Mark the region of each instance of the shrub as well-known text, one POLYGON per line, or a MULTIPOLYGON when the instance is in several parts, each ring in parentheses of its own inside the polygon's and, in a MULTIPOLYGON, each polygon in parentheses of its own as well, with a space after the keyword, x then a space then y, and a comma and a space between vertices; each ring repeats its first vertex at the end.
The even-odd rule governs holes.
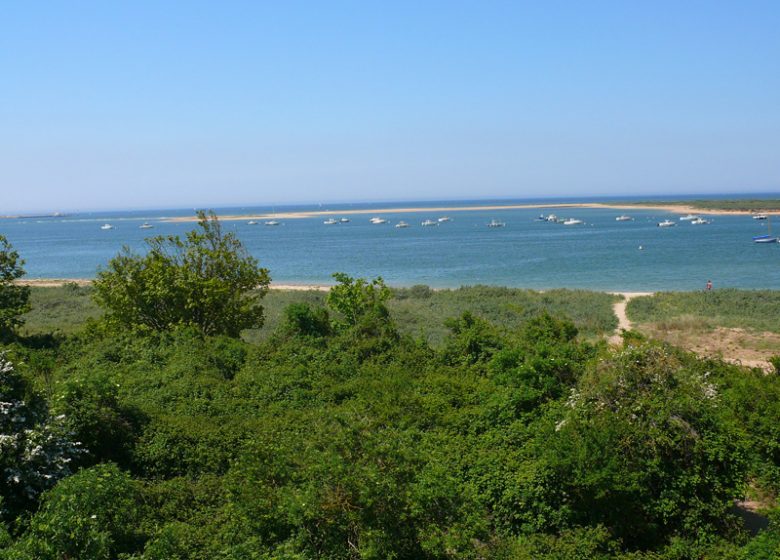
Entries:
POLYGON ((184 241, 177 236, 159 236, 147 240, 148 252, 143 256, 134 254, 127 247, 109 263, 108 268, 100 271, 94 285, 96 302, 106 310, 108 320, 124 326, 141 327, 161 331, 180 325, 195 326, 204 336, 221 334, 237 337, 242 330, 262 326, 263 310, 258 301, 266 294, 270 280, 267 270, 259 267, 257 260, 247 254, 239 240, 231 233, 224 234, 215 213, 198 212, 200 230, 189 231, 184 241))
POLYGON ((8 338, 16 328, 23 324, 22 315, 30 310, 29 301, 31 289, 27 286, 20 286, 14 282, 25 274, 23 267, 24 262, 8 241, 5 236, 0 235, 0 339, 8 338))

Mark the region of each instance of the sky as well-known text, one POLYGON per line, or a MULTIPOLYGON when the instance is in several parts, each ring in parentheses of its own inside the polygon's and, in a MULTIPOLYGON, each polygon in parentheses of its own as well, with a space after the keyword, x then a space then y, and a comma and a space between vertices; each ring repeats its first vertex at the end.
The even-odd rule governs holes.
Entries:
POLYGON ((35 1, 9 0, 0 15, 0 213, 408 200, 554 197, 699 193, 780 192, 780 1, 546 1, 282 2, 35 1))

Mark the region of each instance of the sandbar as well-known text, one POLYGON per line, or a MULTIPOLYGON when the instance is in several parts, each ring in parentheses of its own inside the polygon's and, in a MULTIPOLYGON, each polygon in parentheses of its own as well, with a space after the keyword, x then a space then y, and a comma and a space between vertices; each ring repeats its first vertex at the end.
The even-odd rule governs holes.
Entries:
MULTIPOLYGON (((366 209, 328 210, 284 212, 268 214, 220 215, 219 219, 224 221, 286 219, 297 219, 333 216, 397 214, 402 213, 427 213, 433 215, 444 213, 450 213, 476 211, 497 211, 531 209, 557 209, 580 208, 626 210, 653 210, 681 214, 732 215, 749 215, 755 212, 747 210, 717 209, 704 209, 689 205, 660 204, 654 205, 623 203, 545 203, 541 204, 482 205, 464 206, 420 207, 405 207, 366 209)), ((194 222, 199 219, 195 216, 172 217, 165 220, 171 222, 194 222)), ((780 210, 762 212, 775 215, 780 214, 780 210)))

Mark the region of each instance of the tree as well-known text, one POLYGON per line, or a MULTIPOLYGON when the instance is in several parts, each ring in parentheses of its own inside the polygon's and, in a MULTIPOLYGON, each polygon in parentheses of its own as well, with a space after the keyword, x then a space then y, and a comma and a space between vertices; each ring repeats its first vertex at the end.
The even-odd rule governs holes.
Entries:
POLYGON ((31 289, 27 286, 16 285, 14 281, 20 278, 26 273, 23 268, 24 262, 5 237, 0 234, 0 339, 8 336, 19 326, 24 323, 20 316, 30 310, 29 299, 31 289))
POLYGON ((333 277, 340 283, 330 289, 327 299, 327 305, 343 316, 343 326, 352 327, 358 326, 363 320, 371 318, 389 322, 389 312, 384 304, 393 295, 380 276, 370 282, 362 278, 355 279, 344 273, 334 273, 333 277))
POLYGON ((106 310, 108 320, 124 326, 143 327, 159 331, 182 325, 194 326, 204 335, 225 335, 237 337, 243 329, 262 327, 263 309, 258 302, 267 292, 270 279, 267 270, 258 266, 258 261, 249 255, 233 233, 224 233, 215 214, 199 211, 198 229, 188 232, 184 241, 177 236, 158 236, 147 240, 148 252, 143 256, 135 254, 127 247, 109 263, 107 269, 101 270, 95 283, 95 295, 97 303, 106 310))

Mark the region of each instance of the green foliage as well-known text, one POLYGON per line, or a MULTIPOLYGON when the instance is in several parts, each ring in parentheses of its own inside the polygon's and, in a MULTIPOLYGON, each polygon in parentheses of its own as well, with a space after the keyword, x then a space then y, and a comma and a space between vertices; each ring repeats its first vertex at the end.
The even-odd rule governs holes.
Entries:
POLYGON ((619 352, 588 340, 605 325, 613 296, 583 292, 542 293, 481 287, 441 292, 417 287, 388 294, 383 284, 339 275, 327 313, 324 293, 272 292, 263 302, 274 330, 247 342, 229 335, 206 335, 194 326, 176 326, 159 331, 91 329, 44 347, 14 345, 27 365, 7 393, 30 405, 37 419, 48 419, 47 408, 64 415, 63 427, 74 430, 90 453, 80 464, 99 463, 61 480, 45 496, 38 511, 7 508, 7 527, 0 526, 0 558, 269 559, 325 558, 615 560, 742 560, 773 556, 778 545, 775 525, 751 540, 728 511, 734 500, 744 498, 747 485, 770 499, 780 477, 780 378, 636 340, 619 352), (32 386, 47 389, 48 403, 30 398, 32 386), (445 310, 457 317, 442 324, 445 310))
POLYGON ((87 320, 100 318, 101 311, 93 299, 93 290, 91 286, 81 286, 73 283, 57 287, 32 287, 30 294, 30 310, 23 317, 25 324, 21 332, 28 335, 50 333, 74 334, 83 327, 87 320))
POLYGON ((381 278, 377 278, 369 282, 363 278, 355 279, 343 273, 334 273, 333 278, 339 283, 330 289, 327 299, 327 305, 340 314, 344 326, 355 327, 362 323, 367 323, 377 320, 388 320, 389 313, 385 303, 392 295, 391 290, 386 286, 381 278))
POLYGON ((718 388, 692 360, 661 347, 649 346, 625 351, 604 362, 589 375, 584 377, 569 397, 561 418, 552 432, 543 435, 544 459, 552 468, 559 486, 561 504, 571 508, 575 520, 580 523, 603 523, 627 544, 645 547, 672 535, 692 536, 711 531, 725 521, 733 498, 742 492, 746 471, 746 451, 737 431, 728 423, 722 421, 720 408, 722 401, 718 388))
POLYGON ((236 337, 245 329, 262 326, 263 311, 258 301, 265 295, 270 280, 266 270, 258 267, 257 261, 246 253, 239 240, 231 233, 223 233, 216 215, 198 212, 200 230, 189 231, 184 241, 177 236, 159 236, 147 240, 148 250, 145 256, 136 255, 126 248, 108 264, 107 268, 100 271, 94 285, 96 302, 106 311, 108 320, 124 326, 145 328, 160 331, 183 325, 195 327, 205 335, 223 334, 236 337))
POLYGON ((632 321, 642 323, 674 321, 682 317, 689 317, 708 327, 742 328, 774 332, 780 332, 780 292, 771 290, 756 290, 717 289, 709 292, 660 292, 653 295, 634 298, 627 304, 627 314, 632 321))
POLYGON ((446 362, 451 365, 471 365, 487 362, 492 356, 503 344, 502 338, 495 326, 480 318, 466 311, 459 318, 449 319, 444 323, 451 331, 451 335, 445 344, 443 355, 446 362))
POLYGON ((116 558, 118 554, 137 550, 142 541, 137 532, 141 514, 141 494, 139 485, 114 466, 107 464, 84 470, 63 481, 45 495, 40 509, 31 519, 28 529, 11 552, 11 558, 33 558, 37 560, 61 560, 65 558, 80 558, 98 560, 116 558))
POLYGON ((62 417, 49 418, 44 403, 32 393, 26 381, 7 359, 4 353, 0 352, 0 482, 0 507, 0 521, 6 519, 34 506, 40 494, 71 473, 71 462, 81 454, 81 448, 71 438, 62 417))
POLYGON ((295 303, 288 306, 285 310, 285 321, 282 328, 285 332, 295 336, 318 337, 323 337, 331 334, 331 327, 329 315, 325 309, 321 307, 313 307, 307 303, 295 303))
POLYGON ((70 377, 59 385, 53 406, 53 413, 64 416, 64 423, 77 441, 81 442, 87 452, 81 459, 81 463, 90 464, 106 461, 127 464, 137 428, 138 418, 119 403, 118 386, 105 376, 94 375, 89 377, 70 377))
POLYGON ((30 287, 17 285, 15 281, 22 277, 25 273, 23 268, 24 262, 10 244, 5 236, 0 235, 0 340, 9 338, 16 328, 23 324, 22 315, 30 309, 29 301, 30 293, 30 287))

